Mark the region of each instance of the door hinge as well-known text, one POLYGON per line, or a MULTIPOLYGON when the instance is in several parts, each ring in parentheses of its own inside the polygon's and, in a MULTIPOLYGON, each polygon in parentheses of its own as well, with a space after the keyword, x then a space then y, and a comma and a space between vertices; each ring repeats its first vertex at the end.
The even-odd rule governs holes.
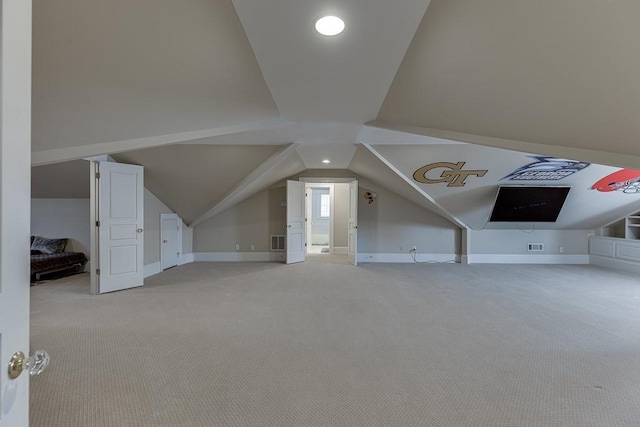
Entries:
POLYGON ((100 227, 100 221, 96 221, 96 227, 100 227))
POLYGON ((100 275, 100 269, 96 269, 96 275, 100 275))
POLYGON ((100 172, 96 172, 95 174, 95 178, 98 179, 100 179, 100 172))

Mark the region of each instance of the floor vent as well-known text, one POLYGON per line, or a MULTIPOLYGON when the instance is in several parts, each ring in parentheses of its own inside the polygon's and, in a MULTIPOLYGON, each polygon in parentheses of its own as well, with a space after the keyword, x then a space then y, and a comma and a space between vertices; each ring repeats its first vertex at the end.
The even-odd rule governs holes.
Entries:
POLYGON ((543 244, 541 243, 528 243, 528 251, 531 252, 540 252, 544 250, 543 248, 543 244))
POLYGON ((283 235, 271 235, 270 238, 270 250, 273 251, 285 251, 285 236, 283 235))

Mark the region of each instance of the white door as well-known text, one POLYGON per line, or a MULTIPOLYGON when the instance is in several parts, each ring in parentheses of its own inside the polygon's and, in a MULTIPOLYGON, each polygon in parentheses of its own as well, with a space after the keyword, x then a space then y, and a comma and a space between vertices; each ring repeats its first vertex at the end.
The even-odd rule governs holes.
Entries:
POLYGON ((287 181, 287 225, 286 264, 301 262, 305 261, 305 234, 305 183, 296 181, 287 181))
POLYGON ((143 286, 143 207, 144 201, 143 170, 142 166, 123 164, 111 162, 99 162, 98 196, 99 204, 98 212, 99 230, 98 234, 99 262, 99 275, 97 275, 100 293, 110 292, 139 286, 143 286))
POLYGON ((29 258, 28 246, 30 227, 30 170, 31 50, 31 0, 4 0, 0 5, 0 37, 2 61, 0 61, 0 213, 0 427, 22 427, 28 425, 29 377, 25 372, 15 379, 10 379, 7 368, 12 355, 19 350, 28 355, 29 347, 29 258))
POLYGON ((305 183, 305 217, 306 239, 305 252, 308 253, 311 248, 313 243, 312 236, 312 228, 313 224, 312 217, 312 210, 313 208, 312 197, 306 195, 312 194, 312 189, 309 184, 305 183))
POLYGON ((358 217, 358 184, 357 180, 349 183, 350 192, 348 226, 348 258, 350 263, 357 265, 357 239, 358 217))
POLYGON ((181 241, 179 219, 177 215, 173 214, 161 214, 161 254, 162 270, 164 270, 178 265, 181 250, 179 242, 181 241))

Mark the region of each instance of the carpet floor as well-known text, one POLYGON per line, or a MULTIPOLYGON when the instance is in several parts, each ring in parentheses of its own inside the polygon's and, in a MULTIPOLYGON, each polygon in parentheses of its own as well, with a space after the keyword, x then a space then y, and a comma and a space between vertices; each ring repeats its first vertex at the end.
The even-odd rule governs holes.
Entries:
POLYGON ((31 425, 35 427, 114 426, 640 426, 640 281, 632 274, 586 266, 417 264, 371 264, 353 267, 337 256, 319 255, 304 263, 289 266, 276 263, 195 263, 174 268, 145 280, 145 287, 98 296, 90 296, 87 274, 44 283, 31 288, 31 348, 48 350, 53 360, 48 370, 31 380, 31 425))

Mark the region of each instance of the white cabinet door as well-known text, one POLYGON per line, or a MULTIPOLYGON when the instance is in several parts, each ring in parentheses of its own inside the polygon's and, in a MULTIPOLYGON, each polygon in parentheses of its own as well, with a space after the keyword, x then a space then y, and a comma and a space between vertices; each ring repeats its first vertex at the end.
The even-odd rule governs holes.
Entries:
POLYGON ((174 214, 161 214, 161 256, 162 270, 177 266, 181 250, 179 242, 181 242, 179 218, 174 214))
POLYGON ((348 226, 348 258, 350 263, 357 265, 357 239, 358 217, 358 182, 356 181, 349 182, 350 194, 348 226))
POLYGON ((305 244, 306 240, 305 223, 305 183, 296 181, 287 181, 287 225, 286 264, 301 262, 305 261, 305 244))
POLYGON ((100 293, 109 292, 136 287, 143 285, 143 251, 144 247, 143 234, 143 224, 144 220, 143 211, 144 201, 143 170, 142 166, 115 163, 111 162, 99 162, 99 171, 100 175, 98 187, 99 213, 98 217, 99 225, 99 266, 100 272, 98 276, 99 288, 100 293))
POLYGON ((11 357, 17 351, 29 354, 29 261, 30 203, 30 175, 31 47, 31 0, 5 0, 0 3, 0 38, 2 57, 0 64, 0 213, 0 427, 23 427, 28 425, 29 374, 25 372, 15 379, 10 379, 7 368, 11 357))

